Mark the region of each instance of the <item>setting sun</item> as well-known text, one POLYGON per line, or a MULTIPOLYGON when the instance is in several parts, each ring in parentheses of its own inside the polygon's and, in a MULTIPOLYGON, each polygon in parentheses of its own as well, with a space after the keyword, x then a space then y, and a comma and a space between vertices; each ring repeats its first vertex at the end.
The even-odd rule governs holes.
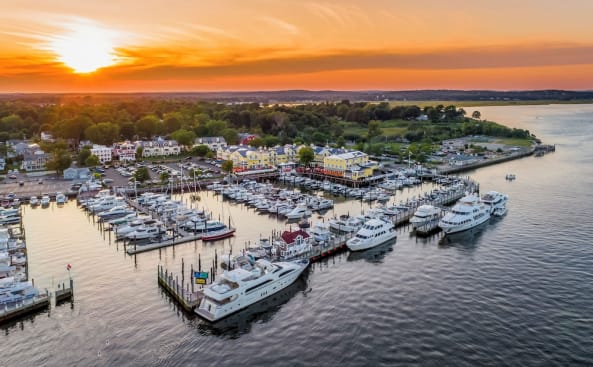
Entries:
POLYGON ((100 68, 112 65, 118 62, 118 58, 115 52, 112 32, 93 24, 77 24, 72 26, 70 32, 55 37, 50 44, 48 48, 58 56, 58 60, 78 73, 87 73, 95 71, 100 68))

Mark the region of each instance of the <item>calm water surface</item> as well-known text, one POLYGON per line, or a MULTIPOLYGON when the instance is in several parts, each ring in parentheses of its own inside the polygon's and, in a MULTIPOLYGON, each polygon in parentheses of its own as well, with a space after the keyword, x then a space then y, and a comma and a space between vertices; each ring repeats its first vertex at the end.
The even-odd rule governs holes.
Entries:
MULTIPOLYGON (((66 263, 72 264, 76 288, 75 301, 4 327, 0 342, 3 366, 115 366, 188 365, 219 366, 245 364, 311 366, 447 365, 464 366, 491 365, 593 365, 593 147, 593 105, 561 105, 555 106, 479 107, 483 117, 530 130, 547 143, 556 143, 558 152, 539 158, 532 157, 468 173, 481 183, 481 190, 497 190, 510 194, 509 213, 473 231, 448 238, 417 239, 409 234, 409 228, 400 228, 397 242, 362 254, 344 253, 312 267, 304 277, 276 297, 212 326, 178 309, 156 284, 156 264, 179 271, 182 257, 186 264, 197 264, 198 253, 206 262, 217 248, 219 253, 285 228, 285 224, 238 205, 223 206, 217 197, 204 194, 201 204, 224 218, 230 214, 238 229, 236 238, 213 244, 191 243, 130 257, 71 202, 63 208, 26 209, 25 218, 31 275, 41 288, 55 286, 67 278, 66 263), (508 183, 503 177, 514 172, 518 179, 508 183)), ((354 213, 366 207, 359 202, 342 202, 328 215, 354 213)), ((419 189, 397 194, 396 201, 418 194, 419 189)))

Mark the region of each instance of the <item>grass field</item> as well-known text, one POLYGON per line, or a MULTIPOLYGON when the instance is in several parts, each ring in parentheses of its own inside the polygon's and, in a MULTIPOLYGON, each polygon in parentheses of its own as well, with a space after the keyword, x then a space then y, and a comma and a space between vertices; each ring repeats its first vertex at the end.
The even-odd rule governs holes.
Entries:
POLYGON ((511 138, 501 138, 494 141, 492 142, 496 143, 511 146, 530 147, 533 142, 533 141, 529 139, 511 138))

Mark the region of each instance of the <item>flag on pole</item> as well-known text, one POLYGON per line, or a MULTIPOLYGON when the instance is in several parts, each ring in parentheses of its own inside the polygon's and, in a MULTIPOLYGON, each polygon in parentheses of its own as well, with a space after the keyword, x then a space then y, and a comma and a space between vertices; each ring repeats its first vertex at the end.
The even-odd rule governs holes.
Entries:
POLYGON ((67 268, 66 266, 67 271, 70 271, 72 267, 71 264, 67 264, 67 268))

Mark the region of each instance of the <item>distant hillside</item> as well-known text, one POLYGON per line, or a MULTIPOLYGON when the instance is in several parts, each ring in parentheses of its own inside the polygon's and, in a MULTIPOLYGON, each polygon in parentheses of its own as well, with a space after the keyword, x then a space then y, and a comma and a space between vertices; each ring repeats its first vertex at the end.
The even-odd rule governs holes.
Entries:
POLYGON ((530 91, 444 90, 379 91, 330 91, 284 90, 280 91, 217 92, 140 93, 109 93, 67 94, 0 94, 0 100, 22 100, 30 102, 47 103, 79 101, 83 103, 93 103, 122 100, 131 100, 140 98, 151 99, 198 100, 202 101, 236 103, 248 102, 271 103, 289 103, 350 100, 351 101, 517 101, 535 101, 539 100, 554 101, 562 101, 593 100, 593 91, 536 90, 530 91))

